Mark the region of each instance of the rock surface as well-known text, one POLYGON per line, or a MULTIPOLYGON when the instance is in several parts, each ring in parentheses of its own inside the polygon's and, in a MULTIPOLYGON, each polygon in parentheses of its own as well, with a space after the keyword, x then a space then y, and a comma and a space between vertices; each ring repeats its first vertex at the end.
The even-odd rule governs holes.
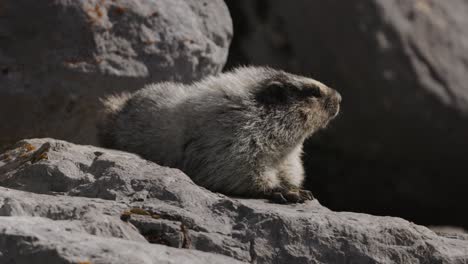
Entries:
POLYGON ((0 217, 0 254, 0 262, 5 264, 54 263, 120 263, 124 264, 133 263, 191 263, 243 263, 233 259, 219 255, 206 253, 198 251, 177 249, 159 245, 130 241, 109 237, 102 237, 86 233, 79 227, 81 223, 77 221, 52 220, 40 217, 15 217, 0 217))
POLYGON ((146 83, 160 81, 173 81, 189 82, 220 71, 225 63, 232 34, 232 23, 227 8, 222 0, 201 1, 193 0, 144 0, 140 1, 124 0, 45 1, 25 0, 3 0, 0 4, 0 146, 28 137, 50 136, 80 143, 92 144, 96 142, 94 121, 99 107, 98 98, 113 93, 141 88, 146 83))
POLYGON ((263 200, 231 198, 211 192, 194 184, 188 177, 178 170, 163 167, 128 153, 89 146, 78 145, 53 139, 33 139, 22 141, 0 156, 0 190, 0 262, 21 257, 21 263, 27 263, 31 258, 49 260, 43 263, 75 263, 79 261, 89 261, 93 263, 155 263, 159 260, 169 263, 183 263, 191 260, 200 263, 229 263, 227 257, 241 261, 255 263, 465 263, 468 259, 468 236, 441 236, 426 228, 399 218, 374 216, 347 212, 332 212, 315 201, 296 205, 276 205, 263 200), (199 251, 226 255, 226 260, 218 255, 203 253, 199 251))
POLYGON ((390 212, 433 224, 466 225, 468 217, 457 212, 468 210, 467 203, 453 203, 464 200, 468 180, 465 176, 468 166, 468 20, 468 3, 462 0, 446 1, 429 0, 405 1, 369 0, 333 1, 306 0, 291 2, 278 0, 227 0, 235 25, 235 34, 228 62, 231 66, 237 64, 253 64, 270 65, 301 74, 312 76, 339 90, 343 97, 342 113, 316 142, 310 142, 306 148, 306 162, 310 174, 318 175, 307 182, 315 194, 323 198, 323 202, 333 208, 358 210, 386 214, 390 212))

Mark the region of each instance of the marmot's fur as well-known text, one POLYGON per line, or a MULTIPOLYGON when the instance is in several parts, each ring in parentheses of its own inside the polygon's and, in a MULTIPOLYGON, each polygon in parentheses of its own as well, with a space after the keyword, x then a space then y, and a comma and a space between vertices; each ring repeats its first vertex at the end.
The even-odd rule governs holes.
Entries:
POLYGON ((300 189, 304 178, 304 173, 301 157, 303 141, 316 131, 324 127, 338 114, 341 97, 336 91, 315 80, 268 68, 258 67, 243 67, 230 72, 210 77, 190 85, 168 82, 152 84, 134 93, 108 97, 104 102, 106 107, 104 116, 99 125, 99 139, 103 146, 136 153, 159 164, 180 169, 192 178, 194 182, 211 190, 227 194, 254 197, 269 197, 282 202, 300 202, 313 198, 311 192, 300 189))

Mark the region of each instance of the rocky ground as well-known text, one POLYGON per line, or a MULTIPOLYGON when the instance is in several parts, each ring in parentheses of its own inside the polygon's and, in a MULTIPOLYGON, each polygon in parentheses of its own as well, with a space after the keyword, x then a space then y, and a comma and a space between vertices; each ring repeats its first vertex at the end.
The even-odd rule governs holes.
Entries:
POLYGON ((76 144, 47 138, 23 140, 0 156, 0 221, 0 263, 234 263, 238 261, 256 263, 465 263, 468 259, 468 235, 438 235, 429 229, 396 217, 381 217, 349 212, 334 212, 324 207, 316 200, 304 204, 290 205, 277 205, 264 200, 238 199, 211 192, 194 184, 189 177, 178 170, 160 166, 129 153, 76 144))

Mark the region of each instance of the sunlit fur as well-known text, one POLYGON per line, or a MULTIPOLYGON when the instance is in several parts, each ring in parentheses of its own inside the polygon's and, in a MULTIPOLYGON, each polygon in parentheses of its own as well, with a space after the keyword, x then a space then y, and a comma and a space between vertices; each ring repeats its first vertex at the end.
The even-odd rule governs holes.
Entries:
POLYGON ((324 128, 339 112, 340 95, 334 90, 315 80, 263 67, 243 67, 230 72, 217 75, 189 85, 174 83, 160 83, 152 84, 130 95, 109 97, 105 102, 106 110, 99 126, 99 137, 103 146, 136 153, 159 164, 180 169, 192 178, 194 182, 211 190, 229 194, 256 197, 260 197, 282 188, 300 188, 305 177, 301 157, 303 140, 319 129, 324 128))

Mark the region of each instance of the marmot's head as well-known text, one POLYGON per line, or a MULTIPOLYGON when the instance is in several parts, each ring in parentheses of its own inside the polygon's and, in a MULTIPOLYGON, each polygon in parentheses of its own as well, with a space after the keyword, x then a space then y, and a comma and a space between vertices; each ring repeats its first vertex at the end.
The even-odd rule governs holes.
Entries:
POLYGON ((341 97, 338 92, 315 80, 308 78, 270 69, 265 69, 268 74, 266 78, 254 89, 254 96, 255 100, 264 113, 268 114, 270 120, 274 120, 283 127, 295 130, 302 130, 307 136, 319 129, 325 127, 331 119, 337 116, 340 107, 341 97))

